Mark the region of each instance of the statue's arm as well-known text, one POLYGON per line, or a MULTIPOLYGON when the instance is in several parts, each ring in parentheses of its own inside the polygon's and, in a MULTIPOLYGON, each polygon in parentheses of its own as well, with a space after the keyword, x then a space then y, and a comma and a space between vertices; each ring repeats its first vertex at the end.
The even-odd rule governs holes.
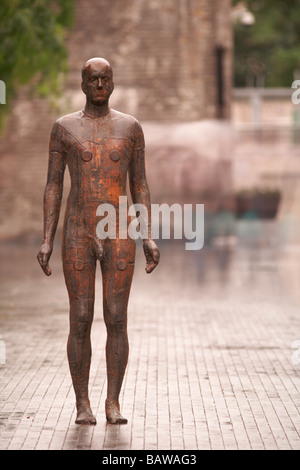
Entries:
POLYGON ((42 245, 37 256, 39 262, 46 275, 50 275, 52 273, 48 263, 53 249, 53 244, 59 218, 63 189, 64 174, 66 163, 62 142, 62 133, 58 124, 55 124, 52 130, 49 147, 49 155, 47 181, 44 193, 43 210, 43 238, 42 245))
POLYGON ((129 181, 130 189, 132 200, 134 204, 140 204, 144 206, 146 210, 140 216, 144 216, 143 225, 143 239, 151 238, 151 212, 150 193, 146 177, 145 166, 145 153, 144 149, 137 149, 134 153, 130 163, 129 170, 129 181))
MULTIPOLYGON (((132 156, 129 167, 129 182, 131 195, 133 204, 141 204, 145 210, 140 211, 139 217, 143 219, 141 224, 142 228, 143 247, 146 260, 146 272, 150 274, 159 262, 160 254, 159 250, 151 235, 151 210, 150 193, 146 177, 145 162, 145 149, 137 144, 132 156)), ((138 126, 138 130, 140 137, 136 142, 144 142, 141 126, 138 126)))

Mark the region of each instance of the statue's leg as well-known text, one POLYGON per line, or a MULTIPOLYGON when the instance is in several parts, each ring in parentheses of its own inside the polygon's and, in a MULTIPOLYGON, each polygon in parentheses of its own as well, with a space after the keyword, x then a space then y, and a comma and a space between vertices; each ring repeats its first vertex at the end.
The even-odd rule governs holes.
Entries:
POLYGON ((112 424, 126 424, 128 420, 120 415, 119 396, 127 364, 129 347, 128 343, 127 326, 127 309, 131 284, 134 270, 135 242, 131 240, 107 240, 104 250, 104 258, 101 264, 103 281, 103 307, 104 319, 107 331, 106 355, 107 367, 107 383, 106 416, 108 422, 112 424))
POLYGON ((90 405, 88 390, 89 375, 91 358, 91 341, 90 336, 94 310, 95 284, 95 268, 96 262, 87 249, 81 251, 81 258, 76 257, 76 249, 74 254, 74 249, 69 250, 65 249, 63 260, 64 274, 69 296, 70 310, 69 324, 70 326, 67 347, 69 366, 76 398, 77 415, 75 423, 80 424, 96 424, 96 420, 92 413, 90 405))

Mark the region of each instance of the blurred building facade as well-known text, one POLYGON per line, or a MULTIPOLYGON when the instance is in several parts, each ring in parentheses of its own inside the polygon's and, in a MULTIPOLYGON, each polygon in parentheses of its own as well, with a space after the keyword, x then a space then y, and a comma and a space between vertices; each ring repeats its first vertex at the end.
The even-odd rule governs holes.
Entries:
POLYGON ((77 4, 77 19, 76 28, 69 41, 70 59, 70 69, 69 86, 77 92, 82 64, 86 58, 98 56, 107 58, 113 66, 117 86, 113 98, 117 108, 134 115, 144 121, 181 121, 229 117, 230 111, 232 52, 231 0, 113 0, 79 0, 77 4))
MULTIPOLYGON (((105 57, 111 62, 114 72, 115 90, 111 99, 111 107, 135 116, 143 123, 161 123, 162 142, 165 138, 167 147, 173 144, 167 140, 164 125, 180 123, 227 120, 230 116, 231 98, 232 48, 231 1, 227 0, 91 0, 76 0, 75 25, 67 41, 69 56, 69 72, 64 94, 61 99, 58 108, 52 108, 48 101, 28 97, 21 92, 13 107, 12 114, 0 142, 0 238, 15 237, 25 234, 36 234, 40 237, 42 226, 42 203, 47 171, 49 137, 53 121, 61 115, 78 110, 84 106, 85 98, 80 88, 82 64, 88 59, 97 56, 105 57)), ((152 192, 159 200, 159 193, 156 189, 164 184, 163 173, 160 182, 151 177, 151 153, 150 149, 148 172, 152 192)), ((205 149, 202 145, 199 158, 196 141, 192 151, 195 159, 205 157, 205 149)), ((191 150, 180 152, 182 162, 191 150)), ((152 142, 156 138, 151 135, 148 140, 152 142)), ((158 140, 156 147, 162 148, 158 140)))

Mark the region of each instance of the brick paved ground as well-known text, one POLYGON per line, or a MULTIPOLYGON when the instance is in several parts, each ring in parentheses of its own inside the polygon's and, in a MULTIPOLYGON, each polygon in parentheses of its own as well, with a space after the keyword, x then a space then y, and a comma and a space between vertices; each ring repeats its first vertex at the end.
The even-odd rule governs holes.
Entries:
POLYGON ((104 404, 106 388, 104 347, 106 334, 101 311, 101 279, 99 273, 95 320, 92 331, 93 351, 90 385, 91 403, 98 422, 97 426, 80 426, 75 424, 74 394, 71 385, 66 355, 68 324, 67 294, 63 283, 58 248, 54 251, 52 263, 53 274, 49 279, 44 276, 35 262, 36 246, 27 245, 21 254, 20 245, 1 245, 0 332, 6 347, 6 364, 0 366, 0 449, 63 449, 148 449, 187 450, 206 449, 300 449, 299 387, 300 363, 296 340, 300 340, 300 296, 298 292, 300 276, 300 251, 293 249, 282 251, 241 249, 232 253, 215 249, 187 253, 180 244, 162 246, 161 266, 149 277, 144 272, 143 259, 138 258, 129 309, 130 356, 121 398, 123 414, 128 418, 128 426, 105 425, 104 404))

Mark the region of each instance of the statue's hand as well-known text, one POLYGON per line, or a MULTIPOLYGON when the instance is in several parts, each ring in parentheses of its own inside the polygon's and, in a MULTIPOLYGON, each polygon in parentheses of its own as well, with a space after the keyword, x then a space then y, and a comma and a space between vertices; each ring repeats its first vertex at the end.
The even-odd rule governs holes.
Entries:
POLYGON ((49 266, 49 260, 52 253, 52 246, 51 246, 47 243, 43 243, 41 247, 37 256, 38 261, 44 272, 47 276, 51 276, 51 270, 49 266))
POLYGON ((148 239, 143 241, 143 246, 144 252, 146 259, 146 271, 147 273, 151 273, 155 268, 158 265, 160 257, 160 252, 155 242, 151 239, 148 239))

